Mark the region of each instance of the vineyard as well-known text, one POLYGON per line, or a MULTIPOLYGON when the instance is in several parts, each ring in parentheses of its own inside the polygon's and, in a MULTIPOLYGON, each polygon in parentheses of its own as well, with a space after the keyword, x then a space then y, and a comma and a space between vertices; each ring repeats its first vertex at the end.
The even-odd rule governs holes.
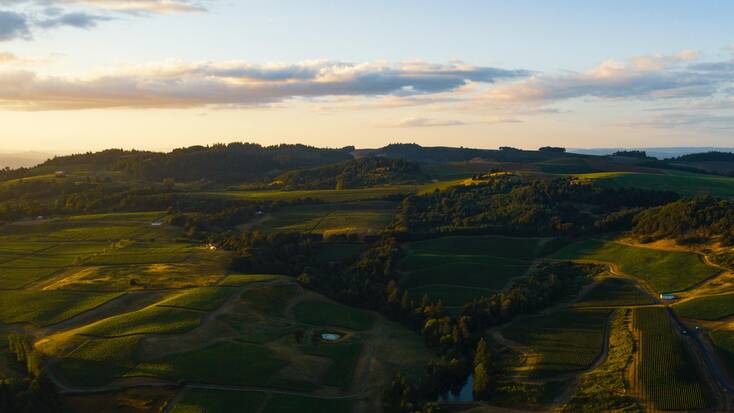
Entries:
POLYGON ((634 315, 634 327, 639 335, 639 356, 637 360, 635 384, 657 409, 666 410, 677 410, 700 409, 710 406, 709 396, 704 386, 701 382, 691 354, 685 349, 682 340, 674 331, 669 315, 665 309, 660 307, 635 308, 634 315))

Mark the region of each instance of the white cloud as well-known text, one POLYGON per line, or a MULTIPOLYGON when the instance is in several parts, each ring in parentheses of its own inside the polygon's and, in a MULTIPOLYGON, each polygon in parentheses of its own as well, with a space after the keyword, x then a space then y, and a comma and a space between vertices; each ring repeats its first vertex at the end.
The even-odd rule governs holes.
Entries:
POLYGON ((91 6, 99 9, 111 11, 131 13, 158 13, 163 14, 189 12, 201 12, 207 9, 199 2, 184 0, 62 0, 63 3, 91 6))
MULTIPOLYGON (((725 83, 734 79, 730 73, 724 74, 720 69, 716 72, 705 68, 706 63, 694 63, 698 58, 698 53, 694 51, 684 51, 673 55, 656 55, 636 57, 623 62, 608 59, 587 72, 558 75, 537 74, 519 81, 506 83, 491 89, 486 96, 489 100, 501 103, 542 103, 582 97, 613 98, 633 98, 644 99, 709 96, 718 91, 725 83)), ((729 62, 716 62, 720 64, 729 62)))
POLYGON ((374 124, 376 127, 385 128, 414 128, 437 127, 463 126, 468 125, 486 125, 509 124, 524 123, 518 119, 508 118, 479 121, 467 121, 451 119, 437 119, 421 117, 414 117, 405 119, 374 124))
POLYGON ((157 65, 121 67, 111 71, 78 77, 62 77, 44 76, 28 71, 0 71, 0 107, 24 110, 61 110, 117 107, 140 108, 220 106, 254 106, 279 102, 294 98, 316 98, 336 96, 427 96, 455 91, 470 82, 491 83, 498 79, 524 76, 526 72, 485 67, 446 65, 391 65, 384 62, 355 64, 339 62, 314 61, 288 65, 277 64, 254 65, 243 62, 197 63, 167 62, 157 65))
POLYGON ((12 63, 16 62, 20 60, 17 56, 11 53, 5 52, 0 52, 0 64, 5 64, 12 63))

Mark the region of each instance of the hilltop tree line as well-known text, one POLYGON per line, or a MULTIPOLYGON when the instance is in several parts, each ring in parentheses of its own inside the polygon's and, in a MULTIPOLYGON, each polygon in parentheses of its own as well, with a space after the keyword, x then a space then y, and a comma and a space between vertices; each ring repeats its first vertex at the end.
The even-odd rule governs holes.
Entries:
POLYGON ((628 188, 603 188, 569 178, 527 181, 500 175, 489 179, 486 183, 454 187, 428 194, 409 196, 402 202, 395 226, 396 230, 408 233, 423 232, 443 233, 462 232, 481 232, 520 235, 573 235, 631 228, 633 216, 644 208, 662 205, 678 199, 676 193, 628 188))
POLYGON ((685 198, 665 205, 643 211, 636 217, 632 234, 643 241, 648 242, 660 239, 674 239, 681 243, 702 242, 717 239, 724 245, 729 246, 734 245, 734 202, 706 196, 706 197, 685 198))
POLYGON ((402 184, 424 182, 426 178, 418 164, 403 160, 378 157, 367 157, 330 165, 307 169, 291 171, 277 177, 274 184, 286 190, 303 189, 342 189, 368 187, 390 184, 402 184))

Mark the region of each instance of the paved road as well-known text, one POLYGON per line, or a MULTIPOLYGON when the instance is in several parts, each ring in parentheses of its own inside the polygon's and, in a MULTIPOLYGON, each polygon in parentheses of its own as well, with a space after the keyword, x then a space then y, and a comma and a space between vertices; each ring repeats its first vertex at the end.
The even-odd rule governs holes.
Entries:
POLYGON ((665 307, 674 321, 679 331, 687 331, 687 334, 702 355, 709 373, 714 377, 720 387, 731 397, 734 393, 734 387, 729 383, 728 378, 717 361, 703 342, 700 336, 701 332, 698 332, 694 329, 690 329, 682 322, 671 308, 667 306, 665 307))

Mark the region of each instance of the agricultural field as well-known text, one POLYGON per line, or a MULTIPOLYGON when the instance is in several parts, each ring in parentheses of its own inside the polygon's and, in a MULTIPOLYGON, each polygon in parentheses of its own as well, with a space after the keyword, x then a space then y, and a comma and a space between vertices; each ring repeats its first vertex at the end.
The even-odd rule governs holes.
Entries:
POLYGON ((694 319, 713 321, 721 319, 730 316, 734 314, 734 293, 714 295, 696 297, 673 305, 673 309, 682 317, 694 319))
POLYGON ((531 377, 550 377, 565 373, 579 371, 589 368, 592 364, 602 353, 604 348, 611 309, 565 309, 556 312, 519 319, 501 330, 502 335, 508 339, 530 349, 531 355, 528 359, 525 366, 531 377))
POLYGON ((99 306, 122 295, 122 293, 84 293, 57 291, 0 290, 0 322, 5 324, 30 323, 36 326, 42 327, 58 323, 99 306))
POLYGON ((251 308, 263 314, 273 314, 285 316, 285 308, 291 300, 292 300, 299 294, 299 287, 293 284, 274 284, 276 285, 257 286, 247 290, 241 295, 242 300, 251 308))
POLYGON ((720 197, 734 197, 734 178, 728 177, 669 170, 659 170, 654 173, 632 172, 600 172, 579 174, 575 175, 580 178, 593 180, 600 185, 614 187, 636 187, 647 189, 673 191, 686 196, 709 195, 720 197))
POLYGON ((460 305, 479 296, 488 296, 494 291, 504 288, 512 279, 523 275, 527 272, 538 249, 540 240, 535 238, 513 238, 489 236, 460 236, 456 237, 444 237, 405 244, 406 255, 399 264, 399 271, 404 274, 400 285, 408 290, 415 300, 426 294, 432 299, 442 299, 448 305, 460 305))
POLYGON ((655 300, 635 285, 632 281, 620 278, 612 277, 607 277, 596 283, 589 292, 584 295, 581 299, 574 304, 575 307, 592 307, 615 306, 630 306, 651 304, 655 303, 655 300))
POLYGON ((106 385, 119 378, 135 366, 139 361, 138 351, 141 337, 137 336, 115 338, 93 338, 85 339, 82 344, 63 356, 57 363, 52 366, 51 372, 65 382, 74 386, 87 387, 106 385))
POLYGON ((174 381, 181 380, 197 383, 228 385, 266 387, 273 384, 266 378, 271 378, 288 363, 277 357, 273 351, 264 346, 234 342, 221 342, 199 350, 169 355, 161 358, 141 363, 125 374, 129 377, 153 377, 166 379, 174 381))
POLYGON ((168 307, 160 307, 153 305, 140 310, 115 316, 90 324, 80 329, 75 333, 95 337, 106 337, 110 338, 146 334, 173 334, 187 332, 197 327, 201 322, 204 314, 202 312, 168 307))
POLYGON ((631 355, 635 347, 635 342, 627 322, 633 310, 629 309, 620 309, 615 312, 610 322, 608 352, 606 359, 596 368, 582 375, 579 381, 578 389, 568 402, 562 406, 561 412, 593 412, 602 411, 627 412, 631 413, 640 411, 637 401, 629 394, 625 377, 631 355))
POLYGON ((302 301, 295 305, 293 310, 296 320, 306 324, 331 326, 344 328, 352 330, 365 330, 370 328, 374 322, 374 316, 368 312, 339 304, 323 301, 302 301))
POLYGON ((209 412, 226 413, 239 413, 243 411, 257 411, 264 402, 266 397, 265 393, 257 392, 246 392, 221 390, 187 389, 180 400, 174 406, 171 411, 173 413, 205 413, 209 412))
POLYGON ((721 360, 725 365, 729 375, 734 374, 734 331, 728 326, 710 332, 709 334, 711 341, 715 347, 718 355, 721 360))
POLYGON ((623 272, 637 277, 648 282, 659 292, 674 292, 684 290, 719 273, 720 269, 706 265, 698 254, 688 252, 661 250, 624 245, 616 242, 590 239, 573 243, 556 252, 552 257, 556 259, 600 261, 614 264, 623 272))
POLYGON ((282 231, 281 232, 297 231, 309 233, 318 233, 327 236, 341 234, 373 234, 378 233, 391 223, 397 207, 397 202, 381 201, 363 201, 354 202, 297 206, 281 208, 269 214, 253 227, 268 232, 282 231))
POLYGON ((647 399, 659 410, 678 410, 701 409, 711 406, 709 393, 690 352, 672 326, 670 317, 665 308, 661 307, 636 308, 633 313, 633 325, 639 340, 639 353, 635 369, 636 373, 634 386, 638 386, 647 399))
POLYGON ((276 190, 253 190, 210 192, 199 193, 193 194, 199 197, 210 198, 219 198, 243 200, 256 201, 290 201, 300 199, 312 199, 324 202, 349 202, 381 199, 392 195, 414 193, 420 190, 422 186, 416 185, 396 185, 394 186, 355 189, 349 189, 335 190, 337 189, 280 191, 276 190))

